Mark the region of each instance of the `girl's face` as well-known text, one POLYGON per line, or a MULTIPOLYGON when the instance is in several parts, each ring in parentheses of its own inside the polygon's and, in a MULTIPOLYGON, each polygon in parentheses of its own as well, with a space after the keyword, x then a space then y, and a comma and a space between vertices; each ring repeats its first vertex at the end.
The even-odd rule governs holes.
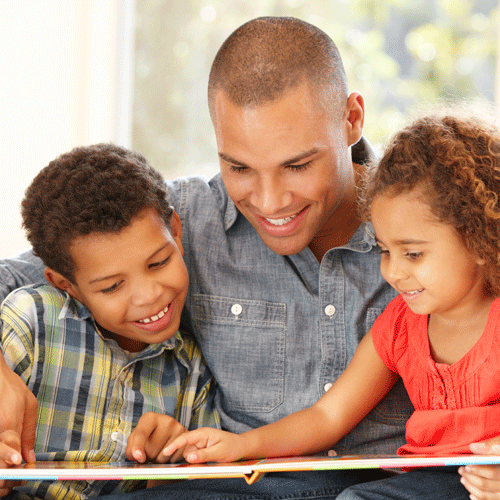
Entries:
POLYGON ((401 295, 412 311, 418 314, 436 314, 450 320, 459 319, 484 301, 486 296, 483 271, 483 261, 473 255, 467 250, 455 229, 450 225, 437 221, 424 199, 419 189, 394 196, 378 195, 372 200, 371 217, 375 231, 376 239, 381 250, 381 274, 401 295))

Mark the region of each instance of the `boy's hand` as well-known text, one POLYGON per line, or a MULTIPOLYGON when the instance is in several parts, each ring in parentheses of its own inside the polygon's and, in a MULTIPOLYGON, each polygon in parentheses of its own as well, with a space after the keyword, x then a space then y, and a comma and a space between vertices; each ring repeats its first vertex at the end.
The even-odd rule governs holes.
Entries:
POLYGON ((36 422, 38 403, 36 398, 31 392, 21 378, 8 367, 0 353, 0 393, 2 396, 2 403, 0 406, 0 432, 11 430, 15 431, 21 438, 21 453, 23 458, 28 462, 35 461, 34 450, 33 452, 36 432, 36 422))
POLYGON ((154 461, 158 463, 172 462, 179 461, 182 457, 182 449, 168 457, 161 453, 164 447, 182 434, 187 432, 183 426, 173 418, 169 416, 152 412, 148 412, 141 416, 137 425, 129 437, 127 442, 126 455, 129 460, 134 460, 141 463, 148 461, 154 461))
POLYGON ((184 448, 183 456, 190 463, 217 462, 233 462, 245 457, 245 444, 243 438, 239 435, 216 429, 210 428, 201 428, 183 434, 166 447, 163 451, 164 456, 168 456, 184 448))
MULTIPOLYGON (((22 460, 21 453, 21 439, 18 433, 11 430, 0 433, 0 468, 4 468, 21 464, 22 460)), ((23 483, 19 481, 12 481, 0 480, 0 497, 6 496, 11 491, 13 487, 23 483)))
MULTIPOLYGON (((461 476, 461 481, 470 494, 470 498, 476 500, 492 500, 500 498, 500 465, 471 465, 458 468, 461 476)), ((471 452, 483 455, 500 455, 500 436, 481 443, 474 443, 470 445, 471 452)))

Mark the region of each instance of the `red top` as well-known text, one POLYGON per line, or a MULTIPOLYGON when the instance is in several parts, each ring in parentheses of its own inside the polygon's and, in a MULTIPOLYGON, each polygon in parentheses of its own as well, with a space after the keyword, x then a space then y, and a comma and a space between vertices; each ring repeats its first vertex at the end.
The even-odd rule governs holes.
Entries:
POLYGON ((469 443, 482 441, 500 435, 500 299, 496 299, 492 304, 485 329, 480 339, 462 359, 451 365, 434 362, 430 352, 427 327, 428 316, 414 314, 399 295, 387 307, 373 325, 372 334, 376 350, 387 367, 401 376, 415 409, 406 426, 407 443, 398 450, 398 454, 451 454, 470 453, 469 443))

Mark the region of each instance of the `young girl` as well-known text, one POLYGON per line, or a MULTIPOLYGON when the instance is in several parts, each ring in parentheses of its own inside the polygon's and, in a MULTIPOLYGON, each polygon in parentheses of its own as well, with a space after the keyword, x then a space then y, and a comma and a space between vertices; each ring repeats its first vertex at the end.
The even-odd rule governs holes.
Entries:
MULTIPOLYGON (((495 128, 477 119, 453 114, 421 118, 396 135, 378 165, 369 172, 362 191, 362 212, 372 223, 381 253, 381 274, 399 293, 365 336, 347 368, 328 392, 314 405, 272 424, 237 435, 211 429, 200 429, 183 435, 162 451, 166 457, 186 443, 185 457, 189 462, 226 461, 267 456, 306 455, 328 449, 355 426, 390 389, 398 376, 402 377, 415 409, 407 424, 407 443, 397 451, 401 454, 451 454, 470 453, 470 444, 500 435, 500 298, 500 209, 498 199, 500 191, 500 134, 495 128)), ((468 498, 468 493, 461 484, 456 469, 427 468, 413 471, 384 480, 386 493, 381 495, 380 480, 371 494, 371 482, 348 489, 339 498, 468 498)))

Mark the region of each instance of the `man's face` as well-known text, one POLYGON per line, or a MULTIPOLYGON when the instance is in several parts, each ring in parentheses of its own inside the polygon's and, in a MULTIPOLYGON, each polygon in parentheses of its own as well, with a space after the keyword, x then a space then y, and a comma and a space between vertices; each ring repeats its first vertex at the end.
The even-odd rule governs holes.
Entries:
POLYGON ((276 253, 283 255, 293 255, 307 247, 321 228, 326 228, 329 219, 343 201, 346 193, 354 186, 353 168, 350 158, 349 146, 354 142, 347 113, 340 119, 320 106, 318 100, 305 84, 301 84, 276 100, 257 107, 241 107, 234 104, 222 90, 217 93, 212 111, 219 154, 222 177, 229 195, 239 210, 253 226, 265 244, 276 253))

